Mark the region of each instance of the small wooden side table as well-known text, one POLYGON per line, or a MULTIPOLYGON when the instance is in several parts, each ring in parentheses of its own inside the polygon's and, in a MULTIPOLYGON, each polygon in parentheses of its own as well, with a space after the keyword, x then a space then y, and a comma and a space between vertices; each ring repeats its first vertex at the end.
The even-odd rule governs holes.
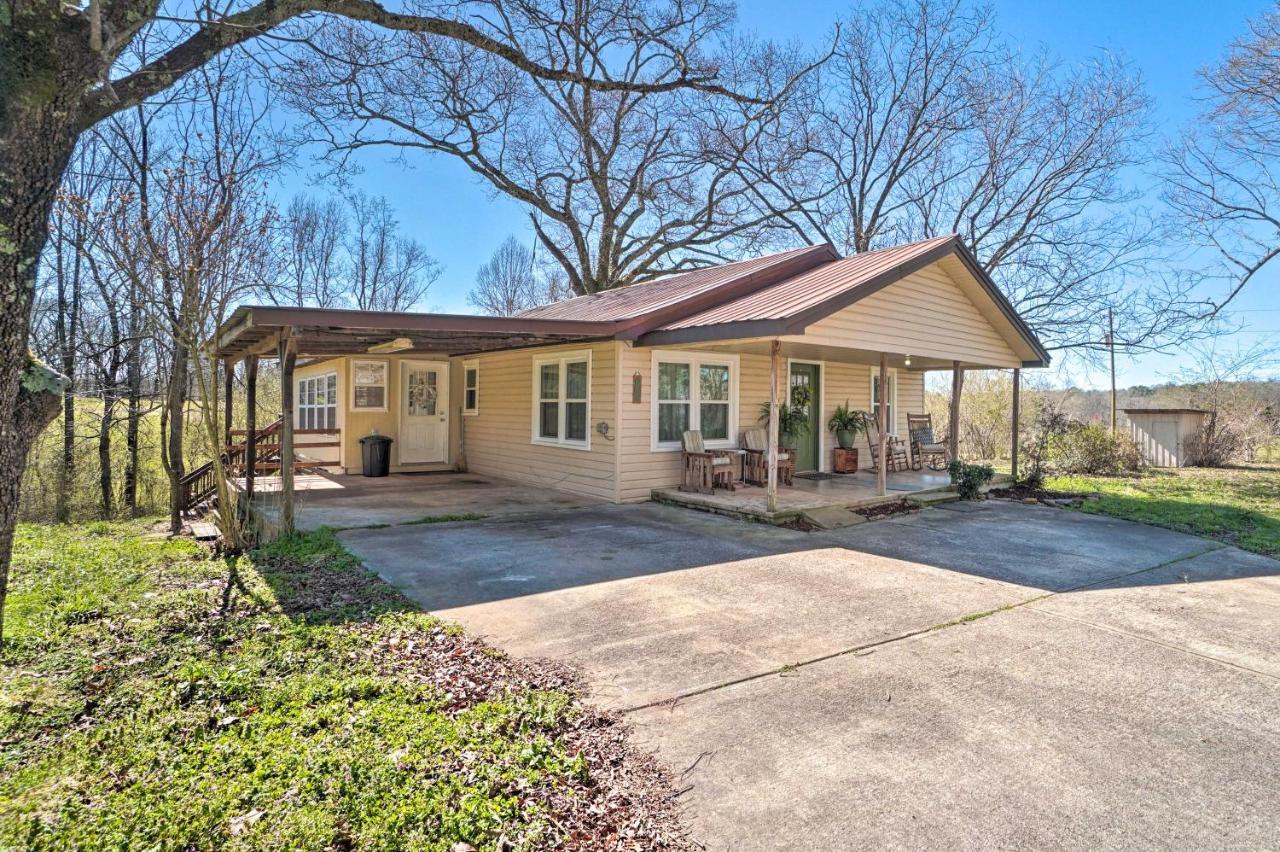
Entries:
POLYGON ((833 466, 833 471, 837 473, 846 474, 852 474, 857 472, 859 468, 858 462, 859 456, 859 452, 857 448, 845 449, 837 447, 833 451, 834 455, 833 466))

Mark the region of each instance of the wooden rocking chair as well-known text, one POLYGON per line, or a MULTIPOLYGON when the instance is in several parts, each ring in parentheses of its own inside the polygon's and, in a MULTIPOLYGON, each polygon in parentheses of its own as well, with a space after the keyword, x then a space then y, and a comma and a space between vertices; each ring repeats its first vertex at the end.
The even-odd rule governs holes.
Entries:
MULTIPOLYGON (((898 438, 891 435, 886 435, 886 469, 889 473, 909 470, 911 466, 906 445, 898 438)), ((879 429, 877 420, 868 414, 866 434, 871 455, 872 466, 877 469, 879 465, 879 429)))
MULTIPOLYGON (((745 453, 745 463, 744 479, 747 483, 759 486, 767 486, 768 476, 768 430, 763 428, 753 428, 744 432, 745 453)), ((788 486, 792 485, 795 468, 796 451, 792 448, 779 447, 777 458, 778 482, 788 486)))
POLYGON ((939 439, 935 436, 930 414, 906 414, 913 461, 916 468, 926 465, 933 471, 946 469, 948 452, 948 441, 946 437, 939 439))
POLYGON ((692 430, 683 432, 682 443, 682 479, 679 487, 681 491, 712 494, 717 486, 731 491, 735 490, 734 477, 733 453, 720 450, 707 450, 701 432, 692 430))

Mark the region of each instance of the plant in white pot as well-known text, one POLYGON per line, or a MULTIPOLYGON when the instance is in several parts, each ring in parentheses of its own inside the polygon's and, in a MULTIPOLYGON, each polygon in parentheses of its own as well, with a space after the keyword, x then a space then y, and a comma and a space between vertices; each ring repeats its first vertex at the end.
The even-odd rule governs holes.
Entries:
POLYGON ((847 400, 844 405, 837 406, 827 425, 829 431, 835 433, 839 447, 843 449, 851 449, 859 433, 865 432, 868 427, 867 414, 860 410, 850 410, 847 400))

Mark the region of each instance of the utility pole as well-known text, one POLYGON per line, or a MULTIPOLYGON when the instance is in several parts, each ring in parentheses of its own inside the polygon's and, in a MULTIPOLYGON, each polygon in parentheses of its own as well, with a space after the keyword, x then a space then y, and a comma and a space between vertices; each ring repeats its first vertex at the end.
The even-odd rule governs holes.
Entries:
POLYGON ((1110 433, 1114 439, 1117 431, 1117 402, 1116 379, 1115 352, 1114 323, 1113 310, 1108 308, 1108 332, 1106 340, 1110 354, 1110 378, 1111 382, 1110 401, 1110 433))

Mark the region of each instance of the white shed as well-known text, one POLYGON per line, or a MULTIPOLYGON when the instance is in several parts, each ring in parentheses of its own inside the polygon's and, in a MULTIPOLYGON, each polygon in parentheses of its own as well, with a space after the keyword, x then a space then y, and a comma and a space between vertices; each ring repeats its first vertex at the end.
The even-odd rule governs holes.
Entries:
POLYGON ((1145 463, 1157 467, 1180 467, 1190 463, 1191 442, 1200 435, 1209 412, 1204 410, 1185 408, 1127 408, 1122 410, 1130 423, 1132 437, 1138 447, 1145 463))

